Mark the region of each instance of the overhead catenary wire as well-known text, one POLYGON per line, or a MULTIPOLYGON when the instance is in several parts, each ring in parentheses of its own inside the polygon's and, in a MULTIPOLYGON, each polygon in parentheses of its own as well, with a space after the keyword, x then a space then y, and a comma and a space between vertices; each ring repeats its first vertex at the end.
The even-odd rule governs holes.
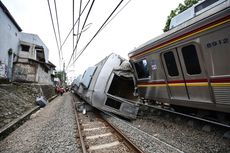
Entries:
POLYGON ((47 0, 50 14, 51 20, 52 21, 52 25, 55 37, 57 47, 59 56, 59 67, 61 67, 61 59, 60 50, 58 42, 57 35, 54 24, 52 13, 50 5, 49 0, 47 0))
MULTIPOLYGON (((84 28, 90 13, 92 9, 93 5, 95 1, 96 0, 92 0, 94 1, 92 2, 86 17, 84 22, 80 33, 77 34, 79 35, 77 39, 76 44, 73 51, 67 66, 68 67, 72 59, 75 52, 76 52, 79 40, 80 40, 83 29, 84 28)), ((80 22, 80 19, 79 20, 80 22)))
MULTIPOLYGON (((94 1, 92 2, 89 10, 86 17, 81 29, 80 33, 79 34, 79 29, 77 35, 78 35, 75 47, 74 46, 73 54, 77 52, 77 47, 82 34, 83 30, 86 26, 84 25, 86 24, 91 11, 94 3, 95 1, 96 0, 92 0, 94 1)), ((80 19, 79 22, 77 23, 80 23, 80 19)), ((79 24, 78 29, 80 26, 79 24)), ((73 59, 74 61, 74 56, 73 59)), ((70 61, 71 63, 71 58, 70 61)))
POLYGON ((63 47, 70 35, 73 30, 73 28, 74 26, 75 27, 79 20, 81 16, 84 12, 86 8, 91 0, 88 0, 87 3, 81 12, 81 14, 75 22, 73 27, 72 27, 68 34, 61 45, 61 47, 63 47))
MULTIPOLYGON (((85 46, 79 53, 78 55, 71 65, 75 63, 77 60, 82 54, 93 40, 103 28, 106 24, 107 22, 119 7, 122 3, 124 0, 121 0, 119 3, 108 17, 104 22, 102 25, 97 31, 87 44, 85 46)), ((66 68, 70 67, 69 66, 69 63, 68 66, 66 68)))
POLYGON ((73 43, 72 41, 73 45, 72 43, 73 47, 74 50, 74 40, 75 42, 74 37, 74 16, 75 18, 74 14, 75 16, 74 8, 75 10, 75 5, 74 0, 72 2, 73 8, 72 12, 73 12, 72 18, 73 16, 72 25, 73 23, 72 27, 73 31, 72 29, 73 33, 72 37, 73 43))
POLYGON ((84 22, 80 33, 79 32, 79 37, 78 38, 75 46, 70 58, 68 63, 67 68, 68 68, 71 61, 75 52, 79 41, 82 33, 83 29, 84 28, 86 23, 91 11, 94 4, 95 0, 93 0, 89 9, 88 13, 87 14, 84 22))
MULTIPOLYGON (((81 17, 80 19, 79 17, 79 20, 77 30, 77 41, 79 37, 80 21, 81 17)), ((79 11, 79 15, 80 17, 82 3, 82 0, 80 0, 80 6, 79 11)), ((73 47, 73 51, 74 49, 76 47, 73 47)), ((76 56, 76 51, 75 54, 76 56)))
POLYGON ((130 0, 128 2, 124 4, 124 5, 112 18, 105 24, 101 30, 102 30, 116 17, 128 4, 132 1, 130 0))
POLYGON ((61 56, 61 60, 63 60, 63 56, 61 44, 61 38, 59 24, 58 16, 57 9, 56 0, 54 0, 55 10, 56 15, 57 27, 58 31, 59 41, 60 46, 59 51, 61 56))

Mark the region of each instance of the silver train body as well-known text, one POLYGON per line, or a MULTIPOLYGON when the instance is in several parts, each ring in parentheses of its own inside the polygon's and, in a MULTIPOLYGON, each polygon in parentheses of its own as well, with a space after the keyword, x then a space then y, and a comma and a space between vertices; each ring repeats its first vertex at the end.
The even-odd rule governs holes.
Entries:
POLYGON ((84 72, 83 76, 80 76, 74 81, 73 86, 74 92, 92 106, 102 110, 114 113, 130 119, 135 119, 138 111, 138 107, 137 102, 138 97, 134 96, 135 79, 132 70, 132 68, 128 61, 119 56, 115 54, 111 54, 100 62, 94 66, 90 67, 84 72))
POLYGON ((194 6, 193 10, 195 14, 192 18, 172 28, 172 29, 156 38, 149 41, 129 53, 129 57, 135 72, 139 96, 147 100, 151 100, 168 104, 217 111, 230 113, 230 0, 206 0, 194 6))

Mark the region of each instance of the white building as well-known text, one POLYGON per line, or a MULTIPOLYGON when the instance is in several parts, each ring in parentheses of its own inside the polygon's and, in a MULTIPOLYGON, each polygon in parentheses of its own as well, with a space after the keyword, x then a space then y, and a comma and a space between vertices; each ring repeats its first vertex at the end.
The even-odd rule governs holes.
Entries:
POLYGON ((54 72, 55 67, 52 63, 48 61, 49 50, 39 37, 39 36, 35 34, 25 33, 21 33, 23 32, 19 33, 19 50, 17 59, 14 63, 13 76, 13 80, 15 81, 28 82, 34 82, 42 84, 53 84, 52 80, 51 75, 52 77, 54 72))
POLYGON ((1 35, 0 44, 0 79, 7 79, 11 80, 12 78, 12 71, 14 58, 18 53, 19 31, 20 33, 22 30, 16 22, 8 10, 3 4, 0 0, 0 37, 1 35))
POLYGON ((39 37, 39 36, 35 34, 25 33, 21 32, 22 30, 16 22, 8 10, 0 0, 0 37, 1 35, 0 44, 0 82, 2 79, 11 81, 30 82, 44 84, 53 84, 55 65, 48 61, 49 50, 39 37))

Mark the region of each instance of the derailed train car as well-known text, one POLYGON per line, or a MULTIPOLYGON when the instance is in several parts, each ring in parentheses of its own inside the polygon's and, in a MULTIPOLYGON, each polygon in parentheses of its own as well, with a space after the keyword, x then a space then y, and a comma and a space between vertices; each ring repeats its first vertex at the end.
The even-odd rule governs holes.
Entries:
POLYGON ((230 113, 230 64, 229 60, 230 56, 230 0, 205 0, 207 1, 202 1, 181 14, 173 20, 174 25, 171 26, 172 29, 156 38, 151 40, 132 51, 129 54, 130 61, 134 67, 138 90, 139 95, 144 99, 157 102, 167 103, 173 106, 184 106, 194 108, 230 113))
POLYGON ((114 54, 111 54, 100 62, 94 66, 88 68, 85 72, 82 77, 79 85, 76 85, 75 92, 78 95, 88 103, 94 107, 98 108, 98 109, 114 113, 122 116, 128 118, 132 119, 136 118, 137 113, 139 108, 137 104, 138 97, 134 96, 135 83, 132 68, 127 60, 124 59, 118 55, 114 54))
POLYGON ((76 79, 74 79, 71 85, 71 90, 74 91, 74 92, 76 95, 79 88, 80 84, 80 83, 82 76, 83 75, 79 75, 76 79))

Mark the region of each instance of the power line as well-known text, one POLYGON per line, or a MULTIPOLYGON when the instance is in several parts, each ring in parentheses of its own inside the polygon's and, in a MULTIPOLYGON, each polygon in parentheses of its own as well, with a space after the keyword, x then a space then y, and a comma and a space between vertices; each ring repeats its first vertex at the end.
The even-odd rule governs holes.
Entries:
POLYGON ((77 40, 76 43, 76 44, 73 51, 70 59, 67 66, 68 67, 72 59, 75 52, 76 52, 79 41, 80 40, 83 29, 84 28, 90 13, 92 9, 93 5, 95 1, 96 0, 92 0, 94 1, 92 2, 86 17, 84 22, 80 33, 77 34, 79 35, 77 40))
MULTIPOLYGON (((89 10, 86 17, 82 27, 81 30, 80 34, 78 30, 78 35, 77 33, 78 36, 75 47, 73 51, 73 55, 76 51, 77 53, 77 47, 81 37, 83 30, 85 27, 85 25, 88 19, 90 13, 92 9, 93 5, 95 1, 96 0, 92 0, 94 1, 92 2, 89 10)), ((71 60, 71 58, 69 62, 70 64, 71 60)), ((73 59, 74 61, 74 56, 73 59)), ((80 23, 80 20, 79 21, 80 23)))
POLYGON ((95 1, 96 0, 92 0, 94 1, 92 2, 86 17, 84 22, 80 33, 79 32, 79 36, 77 40, 76 44, 72 53, 69 61, 67 67, 68 67, 70 63, 77 48, 78 43, 80 39, 83 29, 84 28, 90 13, 92 9, 93 5, 95 1))
MULTIPOLYGON (((59 39, 59 43, 61 46, 61 40, 60 31, 59 24, 58 15, 57 11, 56 0, 54 0, 55 9, 56 17, 57 24, 58 32, 59 39)), ((60 53, 59 53, 61 56, 62 61, 63 59, 62 47, 60 47, 59 50, 60 53)))
POLYGON ((102 30, 116 17, 128 4, 132 1, 130 0, 116 13, 111 19, 111 20, 108 21, 101 30, 102 30))
POLYGON ((57 36, 55 28, 53 19, 52 14, 51 8, 50 5, 49 0, 47 0, 50 14, 51 19, 52 23, 52 25, 54 32, 56 43, 58 49, 59 57, 59 67, 61 67, 61 58, 59 48, 58 39, 57 41, 57 36))
MULTIPOLYGON (((79 19, 77 31, 77 41, 79 37, 79 33, 80 23, 80 18, 79 19)), ((80 16, 82 3, 82 0, 80 0, 80 5, 79 12, 79 16, 80 16)), ((73 47, 73 51, 74 49, 76 47, 73 47)), ((76 54, 75 53, 75 55, 76 55, 76 54)))
MULTIPOLYGON (((76 61, 82 54, 93 40, 98 34, 100 32, 107 22, 118 8, 122 3, 124 0, 121 0, 119 3, 112 12, 102 25, 99 29, 91 39, 81 51, 77 57, 73 62, 72 64, 74 64, 76 61)), ((69 65, 70 64, 68 64, 67 69, 69 65)))
POLYGON ((72 25, 73 33, 72 37, 73 41, 73 50, 74 48, 74 13, 75 15, 74 10, 75 6, 74 1, 75 0, 72 1, 73 8, 72 12, 73 10, 73 16, 72 14, 73 18, 73 27, 72 25))
POLYGON ((74 25, 71 29, 63 42, 61 46, 62 47, 63 47, 67 40, 73 30, 73 27, 76 27, 75 26, 78 22, 80 18, 80 17, 83 13, 91 0, 88 0, 88 1, 81 13, 81 14, 75 22, 74 25))

